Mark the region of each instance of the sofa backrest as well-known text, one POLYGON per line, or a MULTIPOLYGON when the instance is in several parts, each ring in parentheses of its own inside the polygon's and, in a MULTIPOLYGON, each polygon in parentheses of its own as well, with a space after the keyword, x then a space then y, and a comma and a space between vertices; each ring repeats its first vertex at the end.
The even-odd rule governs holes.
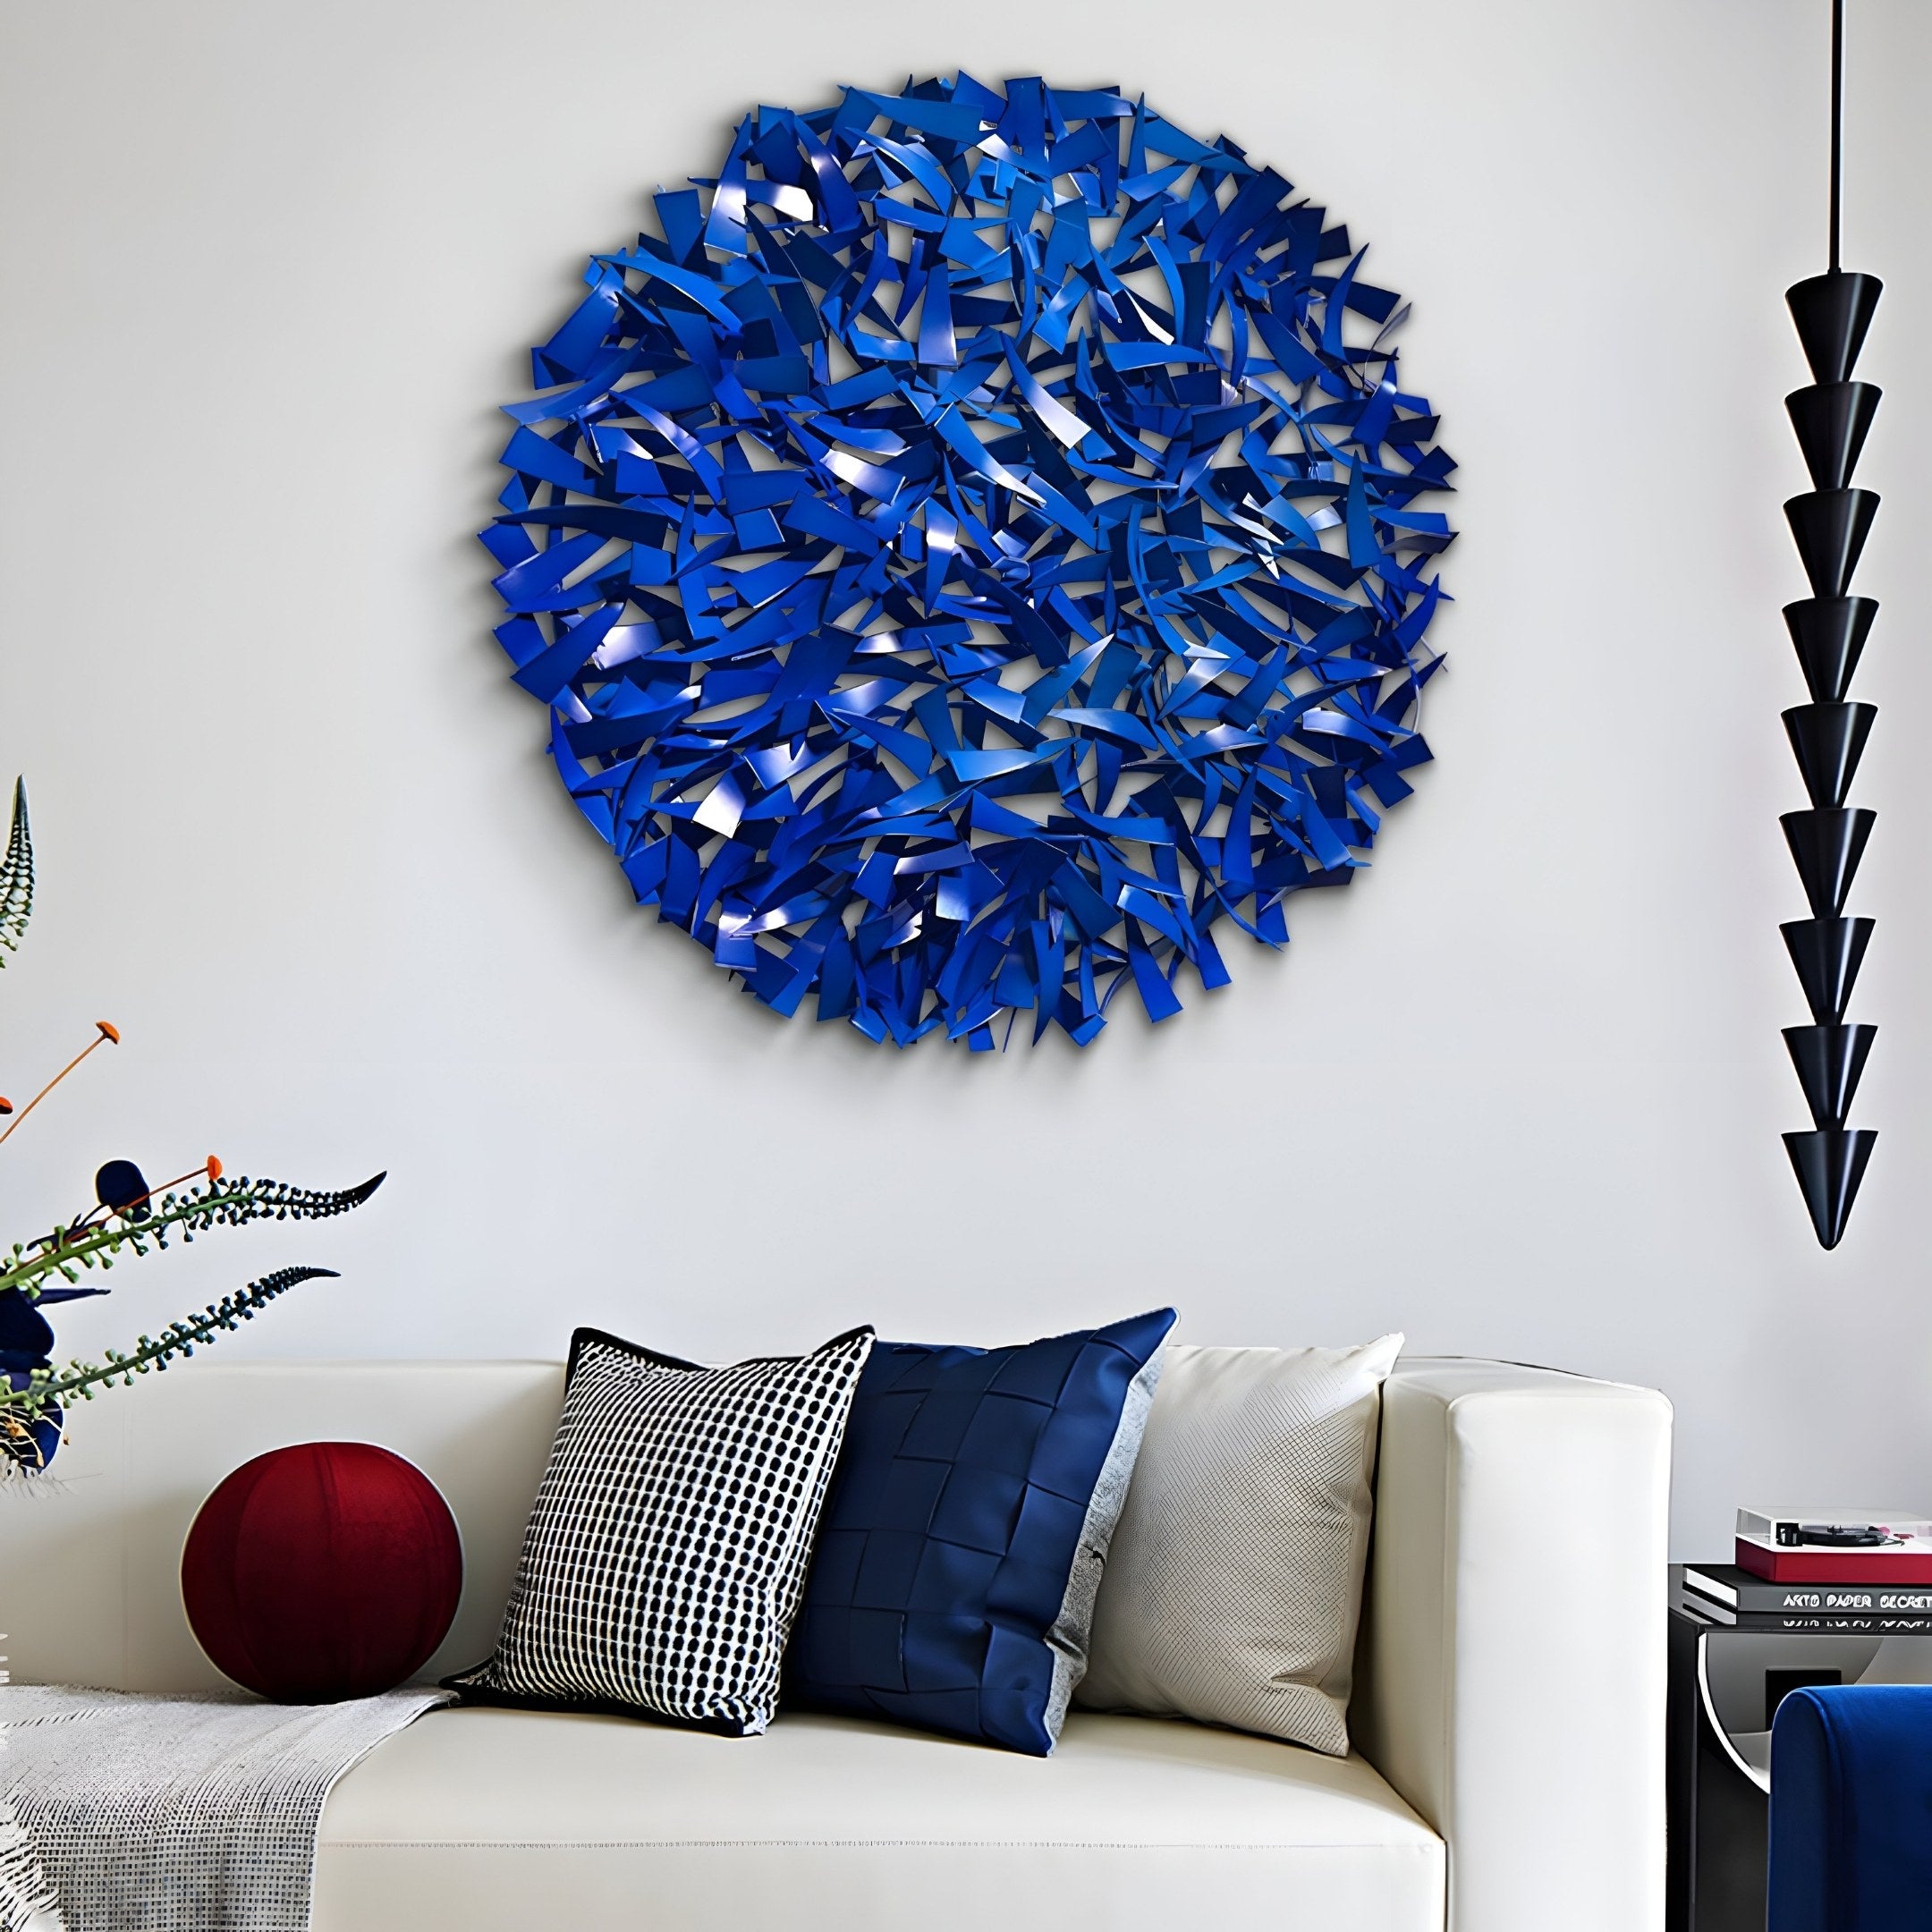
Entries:
POLYGON ((44 1476, 0 1480, 0 1646, 17 1682, 77 1682, 143 1691, 193 1690, 225 1682, 199 1650, 187 1623, 178 1586, 181 1552, 197 1510, 216 1484, 246 1460, 275 1447, 322 1439, 375 1442, 412 1461, 440 1487, 462 1530, 466 1575, 454 1626, 425 1673, 443 1674, 480 1661, 496 1640, 523 1530, 562 1404, 563 1367, 547 1362, 295 1362, 235 1365, 196 1362, 80 1404, 68 1419, 68 1440, 44 1476))
POLYGON ((458 1616, 424 1674, 443 1675, 480 1661, 495 1642, 526 1521, 562 1405, 563 1365, 548 1361, 350 1361, 195 1363, 83 1403, 68 1419, 68 1441, 44 1476, 0 1480, 0 1649, 16 1682, 81 1683, 133 1690, 172 1691, 218 1687, 225 1682, 199 1649, 187 1622, 178 1583, 182 1549, 200 1503, 228 1473, 254 1456, 283 1445, 322 1440, 369 1441, 405 1456, 438 1485, 462 1530, 465 1574, 458 1616))

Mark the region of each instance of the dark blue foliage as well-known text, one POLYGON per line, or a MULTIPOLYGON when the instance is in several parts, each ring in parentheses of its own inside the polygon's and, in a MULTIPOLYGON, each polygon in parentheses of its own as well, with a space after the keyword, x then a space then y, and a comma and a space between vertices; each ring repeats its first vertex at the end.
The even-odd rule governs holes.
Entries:
POLYGON ((102 1207, 125 1213, 130 1220, 143 1220, 149 1217, 148 1186, 137 1164, 122 1158, 106 1162, 97 1172, 96 1184, 97 1199, 102 1207))
MULTIPOLYGON (((11 1388, 27 1388, 34 1370, 48 1368, 55 1339, 54 1331, 36 1305, 17 1289, 0 1292, 0 1377, 11 1388)), ((28 1440, 0 1444, 0 1455, 38 1468, 51 1461, 59 1445, 63 1412, 55 1406, 26 1424, 28 1440)))

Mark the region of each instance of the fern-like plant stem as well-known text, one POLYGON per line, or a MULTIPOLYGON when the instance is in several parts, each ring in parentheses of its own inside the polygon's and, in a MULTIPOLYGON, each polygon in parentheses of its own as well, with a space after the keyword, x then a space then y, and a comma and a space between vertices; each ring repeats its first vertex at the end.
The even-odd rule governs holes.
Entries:
POLYGON ((136 1376, 165 1369, 173 1360, 187 1357, 252 1318, 258 1309, 301 1283, 317 1278, 338 1278, 335 1270, 295 1266, 278 1270, 218 1301, 196 1316, 169 1324, 158 1337, 141 1335, 132 1352, 106 1351, 103 1362, 72 1361, 62 1370, 34 1370, 22 1387, 0 1386, 0 1455, 20 1462, 31 1449, 33 1427, 71 1399, 90 1400, 98 1389, 131 1384, 136 1376))
POLYGON ((186 1241, 217 1225, 240 1225, 260 1219, 321 1219, 341 1214, 364 1204, 386 1177, 380 1174, 350 1190, 309 1191, 270 1180, 218 1181, 180 1196, 165 1194, 144 1221, 119 1218, 75 1234, 68 1227, 55 1230, 31 1248, 15 1246, 10 1261, 0 1268, 0 1292, 18 1287, 30 1301, 37 1298, 43 1282, 56 1273, 70 1283, 79 1281, 80 1271, 113 1266, 113 1258, 126 1247, 139 1256, 166 1246, 169 1230, 178 1230, 186 1241))
POLYGON ((4 860, 0 860, 0 951, 16 951, 23 938, 32 910, 35 877, 32 845, 23 778, 17 778, 10 833, 4 860))
POLYGON ((97 1029, 95 1038, 59 1071, 14 1116, 0 1135, 0 1146, 4 1144, 35 1109, 99 1046, 112 1040, 117 1043, 119 1035, 97 1029))

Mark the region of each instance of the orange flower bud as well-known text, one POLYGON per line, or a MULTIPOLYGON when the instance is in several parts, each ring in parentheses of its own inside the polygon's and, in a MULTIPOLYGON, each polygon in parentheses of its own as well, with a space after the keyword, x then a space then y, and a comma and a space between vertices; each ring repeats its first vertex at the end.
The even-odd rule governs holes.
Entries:
POLYGON ((221 1162, 217 1157, 212 1155, 208 1157, 206 1164, 207 1174, 210 1182, 218 1182, 222 1177, 225 1170, 221 1162))
POLYGON ((0 1115, 11 1114, 13 1111, 13 1104, 4 1097, 0 1097, 0 1115))
POLYGON ((111 1043, 119 1044, 121 1037, 117 1028, 111 1022, 105 1021, 97 1021, 97 1026, 99 1033, 111 1043))

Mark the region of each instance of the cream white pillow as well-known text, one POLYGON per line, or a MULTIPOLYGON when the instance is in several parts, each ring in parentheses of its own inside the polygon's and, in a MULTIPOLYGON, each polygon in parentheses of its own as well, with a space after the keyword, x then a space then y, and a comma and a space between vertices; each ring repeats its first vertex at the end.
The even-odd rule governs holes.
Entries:
POLYGON ((1186 1716, 1290 1740, 1336 1756, 1348 1751, 1346 1716, 1370 1523, 1381 1387, 1404 1341, 1395 1334, 1359 1348, 1281 1350, 1170 1345, 1099 1591, 1092 1626, 1089 1668, 1075 1701, 1089 1707, 1186 1716))

